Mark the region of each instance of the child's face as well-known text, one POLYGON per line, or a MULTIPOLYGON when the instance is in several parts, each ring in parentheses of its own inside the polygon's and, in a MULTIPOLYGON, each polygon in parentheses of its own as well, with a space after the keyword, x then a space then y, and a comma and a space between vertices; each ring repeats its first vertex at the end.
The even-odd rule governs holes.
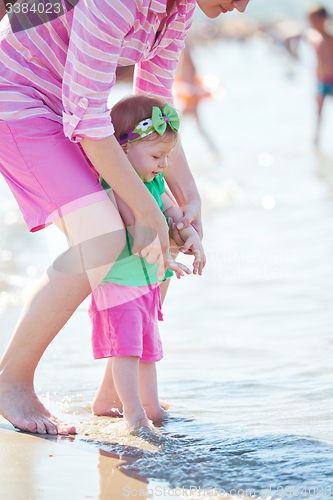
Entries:
POLYGON ((124 144, 123 149, 127 155, 128 159, 142 180, 148 183, 152 181, 157 175, 161 173, 168 163, 168 156, 175 144, 175 141, 166 136, 163 140, 163 136, 155 139, 141 139, 132 143, 124 144))
POLYGON ((241 12, 244 12, 250 0, 196 0, 199 7, 208 18, 214 18, 218 17, 221 13, 225 13, 229 11, 236 9, 241 12))

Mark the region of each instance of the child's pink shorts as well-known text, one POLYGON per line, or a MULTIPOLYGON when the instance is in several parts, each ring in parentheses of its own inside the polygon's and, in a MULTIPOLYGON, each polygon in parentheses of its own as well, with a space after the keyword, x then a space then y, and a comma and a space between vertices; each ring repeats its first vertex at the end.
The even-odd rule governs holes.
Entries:
POLYGON ((56 219, 85 206, 107 198, 107 194, 101 186, 91 164, 85 157, 79 145, 70 141, 64 134, 62 124, 56 122, 44 117, 35 117, 18 120, 0 121, 0 170, 16 199, 30 231, 36 231, 50 224, 56 219))
POLYGON ((89 316, 92 329, 92 345, 94 358, 134 356, 145 362, 157 362, 163 358, 162 345, 157 321, 162 320, 160 290, 158 283, 154 285, 139 287, 124 286, 108 282, 97 287, 90 296, 89 316))

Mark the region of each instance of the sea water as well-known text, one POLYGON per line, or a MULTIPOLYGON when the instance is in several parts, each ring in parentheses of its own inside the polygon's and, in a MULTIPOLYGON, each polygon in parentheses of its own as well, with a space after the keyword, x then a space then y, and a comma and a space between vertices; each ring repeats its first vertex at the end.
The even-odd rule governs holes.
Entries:
MULTIPOLYGON (((36 386, 43 402, 80 428, 77 439, 84 439, 107 451, 132 458, 133 462, 123 467, 124 474, 134 470, 152 486, 155 499, 161 492, 199 495, 201 491, 216 497, 224 493, 268 497, 330 497, 333 480, 333 392, 332 388, 333 322, 332 302, 333 294, 333 101, 328 102, 324 114, 320 152, 313 149, 315 107, 314 57, 305 43, 301 47, 301 60, 286 71, 285 56, 259 37, 245 44, 220 42, 194 49, 193 57, 200 72, 217 74, 227 93, 223 102, 207 101, 201 105, 200 114, 203 124, 220 151, 220 159, 212 154, 189 117, 183 121, 183 144, 202 196, 207 264, 203 277, 193 276, 173 281, 164 308, 164 322, 160 324, 165 357, 158 365, 159 396, 170 403, 170 420, 155 430, 154 436, 129 436, 121 420, 93 418, 90 404, 102 374, 103 362, 91 359, 86 303, 82 305, 46 352, 37 373, 36 386)), ((30 287, 65 244, 54 228, 30 235, 25 228, 7 186, 0 180, 1 210, 0 243, 2 259, 0 273, 1 351, 9 337, 9 326, 30 287)), ((129 87, 120 84, 113 92, 113 101, 131 92, 129 87)), ((191 258, 181 257, 190 266, 191 258)))

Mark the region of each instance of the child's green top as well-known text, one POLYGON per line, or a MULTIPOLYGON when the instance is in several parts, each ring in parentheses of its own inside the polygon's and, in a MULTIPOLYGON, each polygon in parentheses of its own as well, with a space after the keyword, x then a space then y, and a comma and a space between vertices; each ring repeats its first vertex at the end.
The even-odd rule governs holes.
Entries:
MULTIPOLYGON (((159 281, 157 277, 157 267, 156 263, 152 264, 147 263, 146 259, 132 254, 131 249, 133 242, 133 238, 126 228, 126 244, 119 257, 101 283, 111 282, 122 285, 129 286, 143 286, 156 283, 159 281)), ((144 183, 156 201, 161 211, 164 212, 163 202, 161 195, 166 191, 162 172, 149 183, 144 183)), ((102 177, 100 181, 104 189, 110 189, 110 187, 102 177)), ((164 280, 173 275, 172 271, 168 269, 163 279, 164 280)))

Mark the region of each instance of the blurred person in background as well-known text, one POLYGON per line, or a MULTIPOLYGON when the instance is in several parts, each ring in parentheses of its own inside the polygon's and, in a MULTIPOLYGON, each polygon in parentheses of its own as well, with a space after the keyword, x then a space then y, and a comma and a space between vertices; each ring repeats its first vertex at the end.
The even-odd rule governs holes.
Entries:
POLYGON ((315 137, 315 144, 318 145, 323 106, 326 96, 333 96, 333 36, 328 32, 327 23, 329 16, 326 9, 320 6, 317 6, 308 11, 308 18, 312 28, 308 33, 307 38, 316 51, 317 61, 317 69, 316 73, 317 79, 317 93, 318 115, 315 137))
POLYGON ((199 115, 198 108, 199 103, 204 99, 212 97, 212 93, 207 89, 205 88, 202 76, 197 73, 195 65, 192 58, 190 46, 187 43, 185 47, 182 51, 176 71, 174 87, 173 88, 175 96, 181 103, 182 108, 181 111, 184 116, 191 115, 195 120, 198 130, 208 145, 210 151, 216 155, 220 155, 209 133, 203 125, 199 115))

